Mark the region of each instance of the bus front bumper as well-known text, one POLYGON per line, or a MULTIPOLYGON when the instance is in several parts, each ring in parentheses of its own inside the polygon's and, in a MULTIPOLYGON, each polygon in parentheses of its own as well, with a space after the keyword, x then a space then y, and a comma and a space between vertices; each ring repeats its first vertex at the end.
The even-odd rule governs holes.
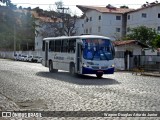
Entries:
POLYGON ((90 68, 82 67, 82 74, 95 74, 99 73, 108 74, 113 74, 114 72, 114 67, 108 68, 104 70, 103 68, 103 70, 99 69, 100 70, 95 70, 90 68))

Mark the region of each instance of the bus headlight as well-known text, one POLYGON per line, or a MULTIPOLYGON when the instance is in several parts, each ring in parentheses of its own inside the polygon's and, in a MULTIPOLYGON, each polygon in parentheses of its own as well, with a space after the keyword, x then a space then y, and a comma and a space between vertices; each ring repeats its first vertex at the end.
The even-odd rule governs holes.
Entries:
POLYGON ((111 67, 115 67, 114 63, 112 66, 111 64, 111 67))
POLYGON ((83 63, 83 67, 87 67, 87 65, 83 63))

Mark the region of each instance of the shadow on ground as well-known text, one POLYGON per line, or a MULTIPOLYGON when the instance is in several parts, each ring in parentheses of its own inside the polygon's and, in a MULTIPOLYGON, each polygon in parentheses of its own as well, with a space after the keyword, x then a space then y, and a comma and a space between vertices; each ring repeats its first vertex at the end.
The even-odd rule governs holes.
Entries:
POLYGON ((103 77, 100 79, 96 77, 87 75, 80 75, 72 76, 67 72, 50 73, 48 73, 50 72, 39 72, 35 74, 38 76, 43 77, 51 79, 56 80, 67 82, 80 85, 112 85, 119 84, 121 83, 117 81, 117 80, 109 78, 105 78, 103 77))

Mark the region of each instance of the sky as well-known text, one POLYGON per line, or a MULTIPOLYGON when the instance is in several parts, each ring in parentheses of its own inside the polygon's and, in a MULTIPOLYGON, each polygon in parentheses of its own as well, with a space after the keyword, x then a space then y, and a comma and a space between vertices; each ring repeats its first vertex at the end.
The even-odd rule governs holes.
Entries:
POLYGON ((17 6, 21 6, 25 8, 26 7, 32 7, 30 8, 40 7, 41 9, 48 10, 55 10, 55 2, 62 1, 64 5, 64 7, 70 8, 72 12, 72 14, 73 14, 81 15, 82 13, 76 6, 76 5, 80 5, 97 6, 105 6, 109 4, 110 4, 116 7, 119 7, 123 5, 129 6, 129 8, 135 8, 133 9, 140 8, 144 3, 145 5, 146 1, 150 3, 153 2, 157 1, 155 0, 137 0, 135 3, 135 0, 11 0, 13 4, 16 4, 17 6))

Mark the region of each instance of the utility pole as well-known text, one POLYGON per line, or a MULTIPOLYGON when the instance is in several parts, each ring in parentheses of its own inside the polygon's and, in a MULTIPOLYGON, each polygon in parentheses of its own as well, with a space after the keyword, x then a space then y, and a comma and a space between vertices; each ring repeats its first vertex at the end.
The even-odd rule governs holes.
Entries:
POLYGON ((57 9, 61 9, 63 14, 62 19, 62 23, 63 21, 62 26, 62 35, 65 35, 64 32, 65 34, 64 29, 64 20, 65 16, 64 15, 64 11, 70 9, 68 8, 62 7, 57 9))
POLYGON ((16 52, 16 32, 15 23, 14 26, 14 55, 16 52))

